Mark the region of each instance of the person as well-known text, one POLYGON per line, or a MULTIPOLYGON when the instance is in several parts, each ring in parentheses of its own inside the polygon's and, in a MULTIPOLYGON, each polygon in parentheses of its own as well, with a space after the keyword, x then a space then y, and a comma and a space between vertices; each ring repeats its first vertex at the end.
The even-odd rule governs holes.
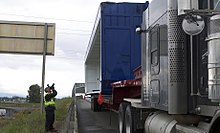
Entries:
POLYGON ((56 132, 57 130, 56 131, 54 127, 53 126, 53 125, 55 118, 55 99, 54 99, 57 94, 57 91, 55 89, 54 84, 51 86, 47 85, 47 88, 46 86, 45 91, 44 102, 46 115, 45 128, 46 132, 56 132))

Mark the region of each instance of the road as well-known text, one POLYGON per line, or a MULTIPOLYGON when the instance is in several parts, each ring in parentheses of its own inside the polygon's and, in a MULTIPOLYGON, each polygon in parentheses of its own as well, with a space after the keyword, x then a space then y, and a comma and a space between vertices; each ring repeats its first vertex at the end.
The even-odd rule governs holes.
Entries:
POLYGON ((0 106, 0 115, 1 117, 3 113, 5 115, 3 116, 9 117, 13 116, 14 113, 18 111, 27 110, 34 110, 39 108, 27 107, 6 107, 0 106))
POLYGON ((117 113, 108 111, 102 112, 94 112, 90 110, 91 106, 90 102, 86 101, 82 99, 78 99, 77 102, 77 109, 78 115, 77 113, 78 123, 78 127, 79 133, 117 133, 118 120, 118 116, 117 113))

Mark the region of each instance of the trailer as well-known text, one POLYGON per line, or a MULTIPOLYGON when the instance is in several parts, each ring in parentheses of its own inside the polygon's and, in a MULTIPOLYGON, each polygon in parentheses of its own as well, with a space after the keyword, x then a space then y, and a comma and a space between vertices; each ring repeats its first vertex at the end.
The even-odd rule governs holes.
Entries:
MULTIPOLYGON (((97 111, 99 107, 97 102, 98 94, 101 93, 104 98, 105 103, 111 103, 112 103, 112 96, 114 96, 113 102, 117 99, 124 100, 118 93, 116 89, 112 90, 111 83, 122 80, 133 80, 134 78, 133 70, 141 65, 141 37, 134 32, 137 26, 141 25, 143 11, 147 8, 149 2, 143 3, 122 3, 104 2, 100 4, 100 5, 96 19, 91 37, 89 43, 85 58, 85 90, 87 95, 92 95, 91 103, 92 107, 91 106, 92 110, 97 111)), ((114 106, 114 110, 117 110, 120 103, 121 102, 117 102, 118 105, 112 104, 110 105, 114 106)), ((140 91, 140 85, 138 90, 140 91)), ((138 94, 140 98, 140 93, 138 94)), ((107 104, 109 108, 109 104, 107 104)))
MULTIPOLYGON (((104 100, 103 105, 108 105, 110 109, 118 112, 119 120, 119 133, 137 133, 141 132, 150 133, 220 133, 220 87, 219 83, 220 77, 220 20, 220 0, 152 0, 148 5, 145 11, 143 11, 142 22, 136 29, 137 34, 141 37, 141 62, 139 68, 137 64, 133 69, 136 76, 126 79, 121 79, 111 82, 111 89, 109 97, 105 97, 105 94, 103 93, 104 100)), ((101 94, 104 86, 99 86, 101 94)), ((98 111, 101 106, 97 106, 98 111)), ((104 73, 98 73, 101 75, 104 73)))

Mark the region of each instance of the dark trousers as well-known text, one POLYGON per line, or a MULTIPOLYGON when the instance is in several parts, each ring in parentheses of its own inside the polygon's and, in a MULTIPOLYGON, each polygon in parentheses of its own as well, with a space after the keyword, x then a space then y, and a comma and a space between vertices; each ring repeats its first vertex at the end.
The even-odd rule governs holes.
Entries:
POLYGON ((55 118, 55 111, 53 110, 45 110, 46 112, 46 117, 45 128, 46 130, 50 130, 53 129, 53 125, 55 118))

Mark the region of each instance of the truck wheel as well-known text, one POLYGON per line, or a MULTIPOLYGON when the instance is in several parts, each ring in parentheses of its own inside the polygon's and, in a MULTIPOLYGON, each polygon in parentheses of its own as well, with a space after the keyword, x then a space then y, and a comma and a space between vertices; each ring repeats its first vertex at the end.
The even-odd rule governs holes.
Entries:
POLYGON ((126 108, 128 105, 128 103, 124 102, 122 102, 119 107, 118 117, 119 123, 118 127, 119 131, 119 133, 126 133, 125 130, 125 112, 126 108))
POLYGON ((91 102, 91 110, 95 112, 97 112, 101 110, 99 106, 100 106, 97 101, 97 99, 98 99, 96 95, 94 95, 93 97, 92 95, 91 102))
POLYGON ((126 108, 125 113, 125 129, 126 133, 136 133, 134 129, 133 121, 134 117, 132 112, 131 107, 129 104, 126 108))
POLYGON ((220 129, 220 111, 217 111, 213 118, 211 123, 210 126, 209 133, 219 133, 220 129))

